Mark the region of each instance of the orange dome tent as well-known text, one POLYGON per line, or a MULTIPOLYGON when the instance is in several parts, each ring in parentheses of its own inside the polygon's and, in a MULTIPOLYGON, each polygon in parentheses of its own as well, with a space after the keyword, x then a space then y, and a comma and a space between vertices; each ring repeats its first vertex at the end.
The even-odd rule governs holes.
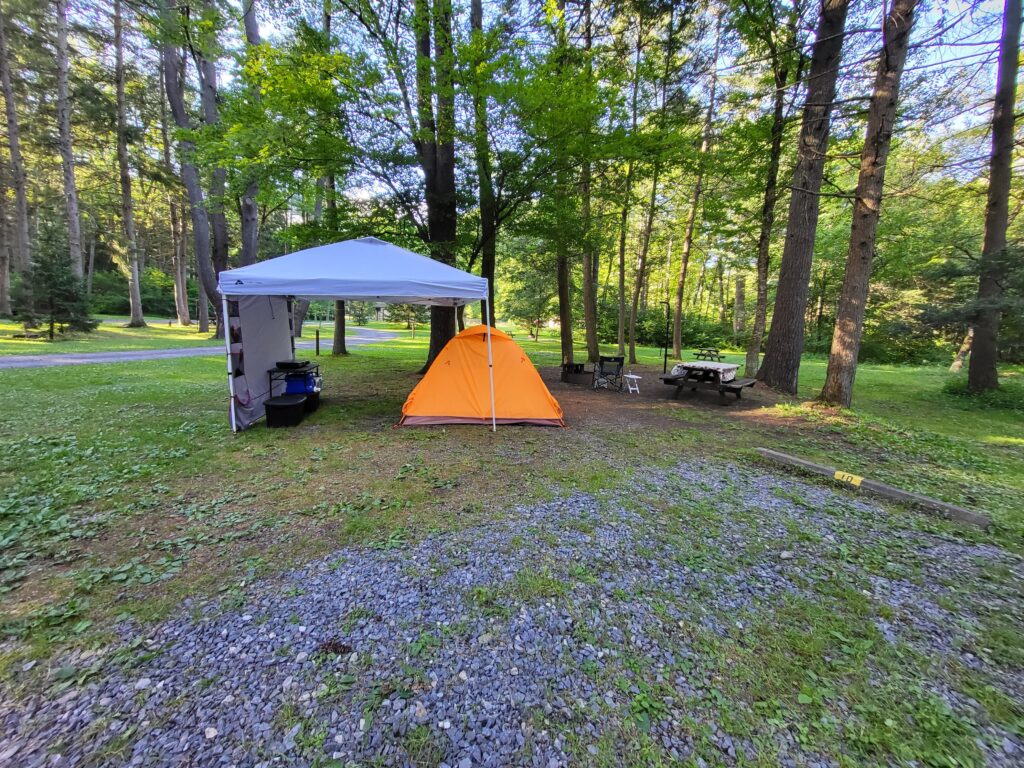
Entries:
MULTIPOLYGON (((401 425, 427 425, 469 423, 490 425, 492 421, 490 388, 487 366, 487 329, 485 325, 477 325, 464 330, 448 342, 404 404, 401 425)), ((519 423, 554 426, 564 426, 561 407, 548 390, 527 354, 507 334, 492 328, 494 396, 496 422, 504 424, 519 423)))

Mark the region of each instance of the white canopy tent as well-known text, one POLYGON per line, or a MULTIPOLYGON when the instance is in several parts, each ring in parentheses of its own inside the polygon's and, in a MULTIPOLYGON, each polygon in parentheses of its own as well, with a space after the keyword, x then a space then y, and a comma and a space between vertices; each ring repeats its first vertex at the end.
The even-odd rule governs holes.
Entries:
POLYGON ((264 401, 275 395, 273 383, 263 380, 276 361, 294 357, 289 301, 293 299, 363 301, 455 307, 481 300, 485 305, 492 418, 492 428, 496 428, 490 327, 487 323, 488 281, 435 260, 369 236, 312 248, 220 273, 218 283, 229 331, 225 333, 231 401, 230 412, 232 431, 242 430, 262 415, 264 401), (245 384, 245 397, 238 389, 245 384), (253 373, 246 377, 246 367, 253 373))

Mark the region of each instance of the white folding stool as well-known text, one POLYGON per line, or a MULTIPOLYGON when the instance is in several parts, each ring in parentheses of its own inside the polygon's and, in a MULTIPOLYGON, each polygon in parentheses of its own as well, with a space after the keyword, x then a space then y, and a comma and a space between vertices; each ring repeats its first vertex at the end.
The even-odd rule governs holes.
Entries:
POLYGON ((638 381, 643 377, 633 374, 631 371, 623 377, 626 379, 628 393, 640 393, 638 381))

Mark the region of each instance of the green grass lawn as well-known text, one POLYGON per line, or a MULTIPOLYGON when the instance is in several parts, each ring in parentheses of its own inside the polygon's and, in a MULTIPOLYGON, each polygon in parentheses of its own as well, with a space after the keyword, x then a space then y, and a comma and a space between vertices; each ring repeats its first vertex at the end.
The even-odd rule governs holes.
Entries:
MULTIPOLYGON (((140 328, 126 328, 127 318, 100 316, 101 323, 95 331, 87 334, 76 333, 65 335, 57 334, 52 343, 48 338, 32 339, 15 339, 13 335, 25 333, 21 325, 13 322, 0 320, 0 356, 11 355, 38 355, 43 354, 124 351, 150 349, 216 346, 219 342, 210 334, 200 334, 197 326, 179 326, 161 318, 147 318, 147 326, 140 328)), ((32 333, 45 333, 45 329, 38 329, 32 333)))
MULTIPOLYGON (((943 390, 950 377, 941 367, 861 366, 853 413, 838 412, 796 400, 765 397, 762 407, 723 407, 709 393, 681 402, 656 401, 617 420, 577 411, 566 429, 455 427, 393 430, 425 354, 428 333, 400 333, 394 341, 360 348, 348 357, 322 356, 326 404, 295 430, 255 428, 233 437, 228 428, 223 362, 219 357, 82 366, 59 376, 46 369, 0 371, 0 630, 17 641, 0 652, 0 674, 29 658, 49 658, 56 647, 102 647, 115 617, 154 621, 176 609, 185 597, 219 596, 228 601, 250 581, 351 545, 378 545, 454 529, 504 514, 510 505, 568 493, 634 486, 634 472, 695 455, 748 464, 759 462, 752 449, 762 444, 989 512, 998 524, 993 533, 957 527, 899 507, 890 507, 886 525, 924 529, 1021 551, 1024 534, 1024 416, 1019 397, 1022 368, 1004 370, 1008 393, 980 404, 943 390)), ((732 695, 799 673, 800 653, 788 650, 792 632, 773 643, 771 659, 716 646, 732 695)), ((828 615, 806 605, 793 620, 827 648, 836 627, 868 622, 860 593, 828 594, 828 615)), ((556 338, 531 339, 517 331, 516 339, 539 366, 556 366, 560 359, 556 338)), ((642 347, 638 364, 647 390, 660 388, 661 351, 642 347)), ((800 394, 813 398, 823 381, 825 360, 805 359, 800 394)), ((875 563, 892 556, 883 541, 856 552, 875 563)), ((1021 628, 1000 616, 992 631, 1011 639, 1021 628)), ((986 576, 1013 591, 1013 574, 993 573, 986 576)), ((700 546, 700 518, 689 545, 700 546)), ((899 657, 898 664, 913 671, 913 657, 899 657)), ((1011 704, 1003 720, 1022 717, 1011 704)), ((137 342, 159 333, 152 325, 137 342)))
MULTIPOLYGON (((10 321, 0 320, 0 356, 13 355, 37 355, 67 353, 107 352, 158 349, 219 346, 222 342, 211 333, 201 334, 197 325, 181 326, 167 318, 147 318, 147 326, 139 328, 127 328, 128 317, 112 316, 96 316, 102 322, 94 332, 86 333, 57 334, 52 343, 48 338, 20 339, 13 337, 25 332, 21 325, 10 321)), ((322 339, 329 339, 333 333, 333 322, 316 323, 310 322, 305 325, 303 341, 313 341, 315 328, 320 327, 322 339)), ((410 333, 402 323, 382 323, 372 322, 365 327, 387 330, 406 335, 410 333)), ((423 326, 416 330, 416 336, 428 337, 429 327, 423 326)), ((32 333, 46 333, 44 329, 34 329, 32 333)), ((355 331, 350 322, 348 333, 352 335, 355 331)))

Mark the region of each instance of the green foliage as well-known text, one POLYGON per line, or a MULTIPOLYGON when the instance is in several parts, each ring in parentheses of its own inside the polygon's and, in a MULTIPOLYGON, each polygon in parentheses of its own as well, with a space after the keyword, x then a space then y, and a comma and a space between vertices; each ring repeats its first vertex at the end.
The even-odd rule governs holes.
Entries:
POLYGON ((999 300, 980 303, 975 293, 983 259, 961 254, 933 265, 927 273, 930 280, 952 286, 954 290, 941 291, 928 302, 923 319, 933 327, 939 328, 953 326, 962 335, 968 324, 984 309, 997 309, 1003 314, 999 335, 1000 357, 1007 362, 1024 362, 1024 246, 1015 243, 1002 251, 985 257, 995 269, 1001 270, 1003 277, 1000 281, 1003 293, 999 300))
POLYGON ((16 317, 27 327, 34 327, 40 320, 48 326, 50 338, 57 331, 62 332, 66 330, 88 332, 95 329, 98 322, 90 317, 90 310, 82 282, 73 273, 68 253, 66 237, 58 230, 55 224, 48 222, 41 229, 37 243, 37 249, 31 272, 19 275, 14 284, 11 298, 16 317))
POLYGON ((346 302, 346 310, 351 316, 354 323, 360 326, 366 325, 370 320, 373 305, 369 302, 357 301, 346 302))
POLYGON ((1003 379, 998 389, 979 392, 970 391, 967 380, 965 375, 948 379, 942 389, 943 393, 956 399, 971 408, 976 408, 981 412, 997 412, 1001 410, 1024 413, 1024 381, 1015 378, 1003 379))
POLYGON ((387 311, 389 319, 396 322, 400 322, 405 324, 406 328, 415 332, 416 326, 428 323, 430 318, 429 308, 425 306, 416 304, 397 304, 389 307, 387 311))
MULTIPOLYGON (((725 347, 734 345, 732 325, 722 325, 717 322, 717 318, 708 318, 695 313, 684 314, 682 326, 683 346, 706 346, 725 347)), ((654 305, 637 311, 637 340, 639 344, 657 347, 663 346, 666 334, 666 317, 664 305, 654 305)), ((600 341, 607 344, 615 343, 617 338, 617 304, 608 298, 598 303, 598 333, 600 341)))
MULTIPOLYGON (((93 276, 90 301, 93 311, 102 314, 129 315, 128 280, 120 270, 97 271, 93 276)), ((140 280, 140 289, 142 304, 147 315, 162 317, 174 317, 176 313, 173 278, 157 268, 149 266, 145 269, 140 280)), ((194 307, 195 297, 195 287, 193 283, 190 293, 190 305, 194 307)))

